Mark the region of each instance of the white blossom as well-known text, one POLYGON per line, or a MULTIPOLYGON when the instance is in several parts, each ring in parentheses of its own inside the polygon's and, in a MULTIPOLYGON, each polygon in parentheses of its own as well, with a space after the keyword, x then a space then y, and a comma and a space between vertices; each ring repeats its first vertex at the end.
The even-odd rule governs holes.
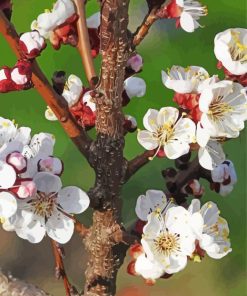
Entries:
MULTIPOLYGON (((244 128, 244 122, 247 118, 247 97, 244 88, 240 84, 225 80, 216 83, 207 88, 203 90, 199 99, 199 107, 202 114, 200 122, 201 125, 205 131, 202 137, 206 136, 205 132, 208 132, 208 137, 215 138, 220 137, 235 138, 239 136, 239 132, 244 128)), ((196 136, 200 137, 200 133, 196 136)))
POLYGON ((37 30, 41 36, 45 38, 49 38, 50 32, 52 31, 58 26, 62 24, 71 16, 75 13, 75 9, 73 1, 69 0, 57 0, 53 7, 53 8, 50 12, 48 9, 43 13, 38 16, 37 19, 32 22, 31 27, 32 30, 37 30))
POLYGON ((173 90, 178 93, 184 94, 185 93, 198 93, 201 84, 209 79, 209 75, 207 71, 203 68, 198 66, 190 66, 186 68, 179 66, 172 66, 172 67, 168 72, 162 71, 162 81, 164 85, 168 88, 173 90))
POLYGON ((160 215, 154 212, 148 215, 148 223, 144 226, 143 235, 141 242, 148 259, 152 261, 157 262, 161 265, 166 273, 171 274, 181 271, 187 264, 187 257, 192 255, 195 248, 195 237, 190 226, 193 223, 197 224, 199 214, 194 214, 192 215, 182 207, 179 206, 168 209, 164 219, 162 215, 160 215))
POLYGON ((199 1, 189 0, 176 0, 177 5, 181 8, 182 11, 180 17, 180 24, 183 30, 190 33, 195 31, 198 27, 202 27, 201 26, 198 21, 200 17, 205 16, 208 14, 207 7, 202 5, 199 1))
POLYGON ((228 225, 226 220, 219 216, 220 212, 216 204, 212 202, 208 202, 200 208, 200 201, 197 199, 193 199, 188 211, 192 214, 198 214, 201 216, 197 223, 193 223, 192 227, 201 248, 201 249, 205 250, 208 255, 209 256, 215 259, 219 259, 225 256, 232 251, 229 238, 229 230, 228 225))
POLYGON ((147 190, 145 195, 140 195, 137 200, 136 205, 135 212, 139 219, 143 221, 147 221, 148 219, 148 215, 153 212, 158 213, 164 215, 167 210, 174 205, 170 200, 169 202, 164 192, 160 190, 147 190))
POLYGON ((214 43, 214 52, 216 57, 229 72, 235 75, 242 75, 247 73, 247 29, 241 28, 231 28, 219 33, 215 36, 214 43))
POLYGON ((5 219, 7 219, 14 215, 16 213, 17 209, 17 203, 16 199, 13 194, 10 193, 6 191, 2 191, 1 193, 0 191, 0 216, 1 222, 5 223, 5 219))
POLYGON ((181 117, 179 119, 179 112, 176 108, 170 107, 165 107, 158 111, 150 108, 143 118, 143 123, 146 130, 140 131, 139 130, 137 138, 139 142, 145 149, 150 150, 157 149, 157 154, 160 149, 164 150, 166 156, 171 159, 175 159, 183 155, 188 153, 190 149, 190 145, 195 139, 195 125, 193 121, 187 118, 181 117))
POLYGON ((148 280, 153 280, 153 281, 161 277, 165 272, 163 266, 156 261, 152 261, 147 258, 145 254, 141 254, 141 255, 137 257, 135 264, 135 272, 139 275, 148 280))
POLYGON ((34 50, 36 50, 39 52, 43 49, 45 45, 45 41, 43 37, 40 35, 38 31, 34 31, 30 32, 27 32, 21 35, 20 40, 21 41, 25 44, 26 48, 26 53, 29 54, 34 50))
POLYGON ((37 243, 41 241, 46 234, 51 238, 59 243, 63 244, 69 241, 74 231, 74 223, 71 214, 78 214, 83 212, 89 207, 89 199, 86 193, 80 189, 74 186, 70 186, 62 188, 62 184, 59 177, 49 173, 41 172, 36 174, 33 180, 37 188, 37 193, 30 198, 22 200, 18 200, 18 208, 16 214, 9 219, 3 226, 6 230, 15 230, 16 234, 20 237, 27 240, 32 243, 37 243))
POLYGON ((237 181, 237 175, 235 170, 234 165, 230 160, 225 160, 224 162, 219 165, 211 171, 211 175, 213 182, 218 183, 219 183, 219 194, 223 196, 225 196, 229 194, 233 189, 234 185, 237 181))

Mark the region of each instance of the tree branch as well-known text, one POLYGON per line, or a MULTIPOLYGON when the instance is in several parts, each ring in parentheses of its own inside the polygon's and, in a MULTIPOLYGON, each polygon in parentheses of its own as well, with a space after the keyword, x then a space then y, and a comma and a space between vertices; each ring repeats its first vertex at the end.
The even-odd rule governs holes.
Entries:
POLYGON ((85 13, 85 0, 74 0, 74 2, 77 8, 77 13, 79 16, 79 18, 77 22, 77 27, 78 35, 79 39, 77 47, 80 53, 87 78, 91 88, 94 88, 97 83, 98 79, 94 68, 93 59, 91 53, 91 49, 89 39, 85 13))
MULTIPOLYGON (((91 141, 87 134, 85 130, 78 125, 72 115, 70 114, 67 103, 63 97, 58 95, 53 89, 46 77, 39 67, 36 61, 34 59, 32 62, 32 80, 35 87, 47 104, 55 114, 60 122, 60 123, 67 134, 75 144, 82 153, 88 158, 89 148, 91 141)), ((5 38, 16 55, 18 59, 22 58, 22 54, 19 48, 19 37, 14 27, 8 20, 5 16, 1 10, 0 13, 0 32, 5 38)))
POLYGON ((39 288, 33 285, 17 279, 13 277, 10 275, 5 275, 1 270, 0 273, 0 295, 13 296, 50 296, 52 295, 48 294, 39 288))
MULTIPOLYGON (((149 12, 144 19, 141 25, 139 26, 134 34, 133 41, 133 46, 134 48, 139 45, 149 32, 150 29, 155 22, 155 21, 159 19, 159 18, 157 15, 157 13, 161 6, 161 4, 157 4, 159 5, 155 5, 149 12)), ((163 6, 167 5, 166 4, 169 0, 166 1, 165 0, 163 6)))
POLYGON ((154 150, 146 150, 141 154, 137 156, 128 162, 128 166, 127 168, 124 182, 126 182, 140 169, 150 161, 150 157, 154 156, 155 152, 154 150))
POLYGON ((57 279, 58 279, 62 278, 63 280, 66 293, 66 296, 70 296, 75 295, 75 293, 79 294, 78 293, 75 289, 70 283, 67 277, 64 266, 63 261, 63 250, 56 241, 52 240, 51 241, 52 247, 55 260, 55 275, 57 279))

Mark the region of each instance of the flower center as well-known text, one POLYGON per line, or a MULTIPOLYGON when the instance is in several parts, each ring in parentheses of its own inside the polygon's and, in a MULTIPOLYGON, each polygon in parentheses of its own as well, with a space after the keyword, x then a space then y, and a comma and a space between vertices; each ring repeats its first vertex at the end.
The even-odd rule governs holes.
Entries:
POLYGON ((162 145, 166 144, 170 137, 172 136, 173 132, 173 124, 168 122, 164 124, 163 125, 163 126, 158 127, 157 132, 157 137, 158 137, 161 144, 162 145))
POLYGON ((30 202, 31 207, 32 206, 34 213, 38 215, 47 219, 52 215, 55 205, 55 198, 56 194, 54 193, 46 194, 42 192, 38 192, 36 196, 36 199, 32 199, 30 202))
POLYGON ((163 233, 154 241, 157 252, 162 253, 166 256, 170 256, 172 253, 177 252, 180 250, 179 243, 179 235, 177 234, 173 234, 166 232, 168 233, 163 233))
POLYGON ((220 120, 224 117, 226 113, 228 113, 232 111, 232 107, 228 104, 224 102, 220 101, 223 99, 223 96, 219 96, 210 104, 208 113, 212 120, 216 121, 220 120))
POLYGON ((228 43, 229 47, 230 54, 233 60, 234 61, 238 61, 242 64, 246 63, 247 61, 247 46, 241 43, 240 38, 239 39, 240 32, 232 31, 231 32, 232 38, 229 44, 228 43))

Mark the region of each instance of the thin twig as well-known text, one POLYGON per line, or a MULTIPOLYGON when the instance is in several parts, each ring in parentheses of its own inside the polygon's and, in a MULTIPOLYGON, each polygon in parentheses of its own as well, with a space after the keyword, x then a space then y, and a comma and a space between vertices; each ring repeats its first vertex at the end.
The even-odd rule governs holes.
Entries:
MULTIPOLYGON (((87 157, 91 140, 88 136, 85 130, 78 125, 73 117, 69 111, 67 103, 64 98, 56 93, 52 87, 44 74, 35 60, 32 60, 32 81, 34 86, 43 98, 47 104, 55 114, 65 131, 81 152, 87 157)), ((22 58, 22 54, 19 48, 19 37, 14 27, 0 10, 0 32, 4 37, 16 55, 18 59, 22 58)))
POLYGON ((92 89, 93 88, 94 88, 97 82, 97 77, 94 66, 93 59, 91 53, 91 49, 89 39, 87 26, 86 22, 85 7, 85 0, 74 0, 74 2, 77 8, 77 13, 79 17, 77 24, 78 38, 79 36, 78 46, 77 46, 81 56, 83 64, 87 79, 92 89))
POLYGON ((146 164, 150 162, 150 159, 153 155, 154 157, 155 151, 153 150, 148 150, 146 151, 145 151, 141 154, 137 156, 128 162, 128 165, 125 177, 125 182, 127 182, 130 178, 133 175, 141 168, 146 164))
MULTIPOLYGON (((142 41, 147 35, 148 34, 150 29, 155 22, 155 21, 159 19, 159 18, 157 15, 158 10, 160 9, 161 5, 156 5, 158 6, 153 7, 145 17, 141 25, 139 26, 134 34, 133 42, 133 46, 134 48, 139 45, 142 41)), ((164 4, 161 6, 165 6, 168 1, 164 1, 164 4)))
POLYGON ((51 240, 52 247, 55 261, 55 271, 56 277, 58 280, 61 276, 63 279, 64 285, 66 293, 66 296, 71 296, 71 289, 72 287, 66 275, 62 257, 62 251, 59 246, 57 242, 53 240, 51 240))

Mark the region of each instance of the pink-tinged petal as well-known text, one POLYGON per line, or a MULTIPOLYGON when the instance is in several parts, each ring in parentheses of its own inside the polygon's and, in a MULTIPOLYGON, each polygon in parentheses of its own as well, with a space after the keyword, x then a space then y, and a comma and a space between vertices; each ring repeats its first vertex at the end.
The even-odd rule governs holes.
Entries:
POLYGON ((38 163, 38 171, 41 172, 47 172, 56 175, 60 176, 62 174, 63 170, 63 162, 58 158, 51 156, 50 157, 43 159, 41 159, 38 163))
POLYGON ((7 156, 6 162, 11 165, 15 169, 17 173, 22 173, 26 170, 27 166, 27 161, 25 157, 19 152, 13 152, 7 156))
POLYGON ((77 214, 84 212, 89 206, 90 202, 88 195, 82 190, 80 188, 73 186, 67 186, 69 187, 65 187, 59 191, 57 201, 64 211, 68 213, 77 214))

